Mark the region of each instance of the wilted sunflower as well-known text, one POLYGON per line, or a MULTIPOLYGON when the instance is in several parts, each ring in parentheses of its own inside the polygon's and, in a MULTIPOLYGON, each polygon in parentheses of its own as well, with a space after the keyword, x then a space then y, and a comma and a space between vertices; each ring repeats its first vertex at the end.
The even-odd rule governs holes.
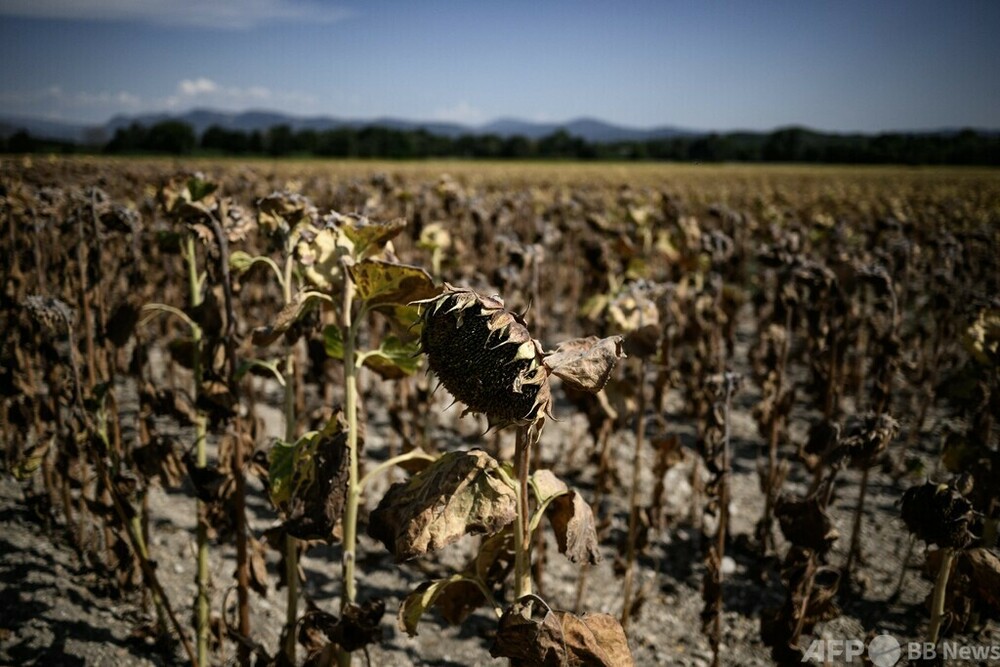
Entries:
POLYGON ((531 424, 549 413, 551 401, 550 387, 540 344, 532 338, 520 316, 505 309, 503 301, 498 297, 486 297, 470 289, 457 288, 445 283, 443 294, 419 303, 423 306, 421 344, 427 356, 430 368, 453 395, 468 406, 468 411, 485 413, 492 425, 531 424))
POLYGON ((578 391, 597 393, 605 386, 618 360, 624 356, 622 337, 617 335, 601 339, 590 337, 566 341, 551 352, 544 352, 539 342, 531 337, 522 317, 505 309, 503 301, 497 296, 488 297, 466 288, 457 288, 445 283, 442 293, 434 298, 415 302, 422 306, 421 346, 428 358, 430 368, 453 395, 468 406, 466 412, 483 412, 493 426, 534 424, 551 415, 550 375, 558 376, 566 385, 578 391))
POLYGON ((910 532, 929 544, 935 544, 941 547, 967 548, 977 537, 969 530, 975 518, 975 513, 969 501, 950 485, 928 482, 909 489, 903 494, 901 512, 903 520, 910 532))

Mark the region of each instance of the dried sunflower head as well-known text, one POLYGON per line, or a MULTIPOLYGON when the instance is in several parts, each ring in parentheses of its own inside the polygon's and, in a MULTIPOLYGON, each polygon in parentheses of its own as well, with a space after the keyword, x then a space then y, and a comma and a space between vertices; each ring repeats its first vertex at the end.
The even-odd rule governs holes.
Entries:
POLYGON ((498 297, 486 297, 470 289, 457 288, 446 283, 442 295, 419 302, 422 306, 421 346, 428 359, 429 367, 453 395, 468 406, 466 412, 484 412, 492 425, 529 424, 537 421, 550 412, 551 397, 548 376, 540 344, 532 338, 521 317, 505 309, 503 301, 498 297))
POLYGON ((975 514, 969 501, 950 485, 928 482, 922 485, 910 488, 902 496, 902 518, 910 532, 929 544, 935 544, 941 547, 966 548, 977 538, 970 530, 970 526, 975 518, 975 514))

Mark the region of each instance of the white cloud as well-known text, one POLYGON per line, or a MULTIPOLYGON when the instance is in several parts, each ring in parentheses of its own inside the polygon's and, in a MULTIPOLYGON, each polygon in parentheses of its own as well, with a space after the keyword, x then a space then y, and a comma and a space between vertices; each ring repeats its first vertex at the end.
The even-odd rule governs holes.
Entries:
POLYGON ((171 26, 183 26, 220 29, 247 29, 270 24, 274 22, 330 24, 353 16, 351 10, 319 0, 174 0, 170 2, 159 0, 4 0, 0 5, 0 15, 47 19, 107 21, 126 21, 171 26))
POLYGON ((170 111, 179 112, 197 106, 226 111, 242 111, 255 106, 298 114, 312 113, 316 110, 317 100, 313 95, 296 91, 281 91, 258 85, 244 87, 222 85, 206 76, 181 79, 171 93, 163 96, 141 96, 130 91, 68 91, 56 84, 44 88, 22 91, 0 91, 0 114, 101 123, 114 114, 170 111))
MULTIPOLYGON (((249 106, 265 104, 284 110, 305 112, 315 107, 316 100, 314 96, 296 91, 274 91, 267 87, 259 85, 253 85, 245 87, 221 85, 206 76, 180 80, 175 92, 162 100, 160 106, 173 110, 194 104, 225 110, 243 110, 249 106)), ((151 106, 156 107, 156 100, 151 100, 151 106)))
POLYGON ((484 119, 484 113, 479 109, 471 105, 466 101, 462 101, 451 107, 440 108, 436 109, 432 115, 434 120, 466 124, 482 123, 484 119))
POLYGON ((128 91, 67 91, 57 84, 41 89, 22 91, 8 91, 0 92, 0 107, 5 113, 60 119, 77 120, 81 118, 91 119, 97 114, 140 111, 143 102, 139 96, 128 91))
POLYGON ((210 93, 215 92, 218 88, 217 84, 213 81, 205 77, 201 77, 196 79, 184 79, 178 85, 178 89, 181 94, 188 96, 194 96, 205 93, 210 93))

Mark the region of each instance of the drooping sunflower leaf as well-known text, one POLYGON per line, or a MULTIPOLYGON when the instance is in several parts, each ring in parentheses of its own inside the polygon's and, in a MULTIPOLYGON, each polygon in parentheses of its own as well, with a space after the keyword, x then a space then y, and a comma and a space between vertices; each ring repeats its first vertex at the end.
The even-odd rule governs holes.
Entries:
POLYGON ((623 347, 623 340, 621 336, 613 336, 602 339, 592 336, 587 338, 580 338, 565 342, 544 358, 545 365, 557 376, 574 389, 591 393, 598 393, 606 385, 618 360, 624 356, 623 347))
POLYGON ((266 346, 273 343, 290 329, 294 323, 319 304, 322 299, 322 295, 316 292, 305 292, 299 294, 278 313, 273 324, 255 328, 252 333, 252 342, 258 346, 266 346))
POLYGON ((234 380, 238 381, 244 377, 247 373, 256 374, 268 374, 274 377, 281 386, 285 386, 285 379, 278 366, 279 361, 275 360, 248 359, 241 362, 235 374, 234 380))
POLYGON ((568 557, 573 563, 582 563, 597 564, 601 559, 595 522, 591 506, 575 491, 571 491, 567 494, 555 496, 546 512, 553 527, 557 540, 559 551, 568 557))
POLYGON ((465 584, 474 586, 474 584, 469 584, 462 575, 454 575, 447 578, 427 581, 423 582, 406 597, 400 605, 398 616, 398 627, 412 637, 417 635, 417 625, 424 614, 449 587, 465 584))
POLYGON ((377 353, 366 356, 364 364, 385 379, 398 379, 415 373, 419 368, 421 361, 419 356, 420 346, 417 340, 408 343, 404 343, 394 336, 390 335, 382 340, 377 353))
POLYGON ((422 268, 375 259, 367 259, 350 266, 349 271, 357 289, 358 296, 370 308, 379 309, 408 304, 414 301, 432 298, 440 293, 440 289, 434 283, 429 273, 422 268))
POLYGON ((363 217, 357 216, 341 216, 342 229, 347 237, 354 243, 355 251, 358 257, 366 257, 378 251, 389 241, 396 236, 405 228, 407 223, 405 219, 400 218, 385 222, 374 223, 363 217))
POLYGON ((334 359, 343 360, 344 352, 344 346, 342 334, 340 329, 336 324, 331 324, 324 327, 323 332, 324 348, 328 356, 334 359))
POLYGON ((291 446, 279 441, 271 449, 269 470, 271 500, 286 516, 284 527, 288 534, 301 539, 318 539, 331 541, 346 498, 348 477, 347 432, 343 429, 338 412, 321 431, 308 434, 291 446))
POLYGON ((501 619, 490 653, 494 657, 507 657, 515 667, 534 665, 566 665, 596 667, 630 667, 634 664, 624 630, 617 619, 608 614, 586 614, 578 616, 566 611, 552 610, 537 596, 525 596, 509 607, 501 619))
POLYGON ((368 534, 386 545, 399 562, 442 548, 466 534, 482 533, 493 534, 512 522, 516 514, 516 492, 500 478, 498 463, 490 455, 480 450, 448 452, 406 482, 393 485, 370 516, 368 534))

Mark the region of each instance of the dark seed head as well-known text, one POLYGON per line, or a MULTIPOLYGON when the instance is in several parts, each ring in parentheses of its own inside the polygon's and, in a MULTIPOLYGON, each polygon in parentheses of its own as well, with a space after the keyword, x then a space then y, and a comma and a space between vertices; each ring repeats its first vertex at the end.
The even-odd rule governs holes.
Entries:
POLYGON ((922 485, 910 488, 904 494, 902 500, 902 517, 909 531, 929 544, 935 544, 941 547, 966 548, 976 537, 970 532, 970 525, 975 517, 970 502, 949 485, 929 482, 922 485))
POLYGON ((468 411, 485 413, 492 424, 525 424, 533 422, 549 412, 550 394, 547 371, 543 365, 540 345, 532 338, 520 317, 506 310, 500 298, 483 296, 471 290, 446 286, 442 295, 423 302, 421 345, 428 358, 430 368, 453 395, 468 406, 468 411))

